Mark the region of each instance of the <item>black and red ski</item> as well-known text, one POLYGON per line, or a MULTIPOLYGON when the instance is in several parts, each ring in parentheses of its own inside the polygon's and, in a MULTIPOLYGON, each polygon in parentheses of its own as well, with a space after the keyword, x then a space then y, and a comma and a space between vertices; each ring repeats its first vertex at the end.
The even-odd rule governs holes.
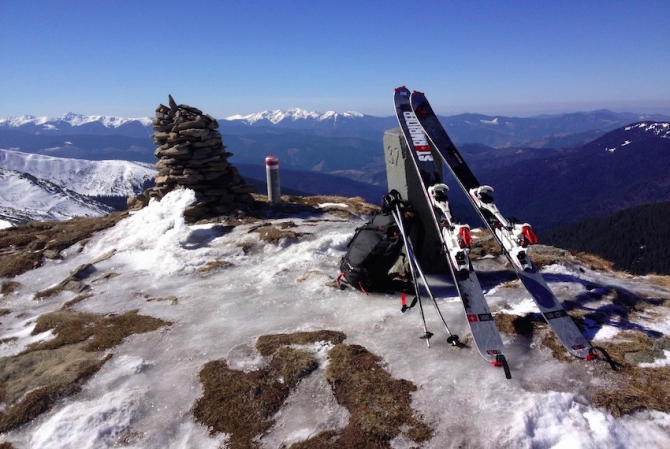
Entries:
POLYGON ((494 365, 503 367, 507 378, 511 378, 508 364, 504 354, 504 345, 469 258, 469 249, 472 242, 469 225, 456 223, 452 216, 446 193, 448 187, 443 183, 433 157, 425 134, 410 105, 410 92, 405 86, 395 89, 394 99, 397 118, 407 145, 407 153, 421 181, 426 200, 432 213, 430 218, 440 238, 457 291, 462 301, 469 326, 477 348, 482 357, 494 365))
POLYGON ((543 316, 564 347, 574 356, 590 360, 596 357, 594 348, 581 332, 548 286, 528 254, 528 246, 537 243, 537 238, 528 223, 517 223, 502 216, 491 195, 494 189, 485 185, 481 185, 460 154, 444 129, 423 93, 414 91, 410 99, 412 111, 432 146, 437 150, 476 210, 501 247, 523 284, 533 298, 543 316))

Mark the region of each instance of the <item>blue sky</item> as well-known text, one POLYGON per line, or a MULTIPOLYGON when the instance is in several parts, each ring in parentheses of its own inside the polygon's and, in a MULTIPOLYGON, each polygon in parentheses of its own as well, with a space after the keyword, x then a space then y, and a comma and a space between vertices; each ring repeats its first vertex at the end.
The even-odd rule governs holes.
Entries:
POLYGON ((57 116, 69 111, 88 115, 153 116, 155 107, 171 93, 177 102, 193 105, 216 117, 295 107, 322 112, 351 110, 378 116, 392 116, 392 88, 402 85, 425 92, 439 114, 473 112, 519 116, 607 108, 618 111, 670 113, 670 1, 412 1, 340 0, 336 1, 250 0, 190 1, 0 0, 0 118, 27 114, 57 116))

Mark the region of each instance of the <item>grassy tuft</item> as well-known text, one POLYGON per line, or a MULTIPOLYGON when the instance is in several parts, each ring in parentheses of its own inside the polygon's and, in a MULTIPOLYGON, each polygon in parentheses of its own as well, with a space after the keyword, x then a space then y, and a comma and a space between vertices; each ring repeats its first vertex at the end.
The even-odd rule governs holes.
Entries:
POLYGON ((326 330, 321 331, 307 332, 298 332, 290 334, 276 334, 260 336, 257 341, 256 347, 262 356, 269 356, 276 352, 281 346, 298 345, 305 345, 323 341, 335 344, 341 343, 347 337, 343 332, 326 330))
POLYGON ((79 392, 83 383, 102 367, 111 355, 101 359, 100 354, 83 351, 82 344, 68 346, 52 351, 38 351, 0 359, 0 382, 3 387, 2 399, 7 406, 0 419, 0 432, 8 431, 30 421, 42 413, 50 409, 56 401, 63 397, 79 392))
POLYGON ((85 351, 103 351, 119 344, 129 335, 154 331, 160 327, 171 323, 149 316, 138 315, 137 310, 127 312, 123 314, 109 317, 67 310, 62 310, 40 315, 32 332, 33 335, 51 330, 57 336, 51 340, 35 343, 27 348, 24 353, 33 351, 54 349, 67 345, 86 341, 85 351))
POLYGON ((571 254, 580 262, 586 265, 591 269, 596 271, 607 272, 612 272, 613 270, 614 263, 606 260, 601 257, 596 255, 583 252, 571 251, 571 254))
POLYGON ((0 294, 4 295, 8 295, 12 293, 18 289, 21 285, 19 282, 13 281, 2 281, 0 284, 0 294))
POLYGON ((274 227, 271 223, 265 223, 251 228, 248 232, 255 232, 259 234, 261 240, 273 244, 277 244, 281 239, 293 240, 297 240, 298 238, 310 234, 296 232, 288 230, 286 226, 279 228, 274 227))
POLYGON ((75 217, 66 221, 31 222, 19 227, 0 230, 0 248, 7 248, 0 256, 0 277, 13 277, 40 266, 47 251, 55 255, 78 242, 83 242, 90 238, 95 232, 112 227, 119 221, 127 216, 127 212, 116 212, 103 217, 75 217))
POLYGON ((218 432, 230 434, 228 447, 232 449, 243 448, 256 448, 260 446, 254 439, 267 431, 274 423, 273 416, 283 404, 291 390, 295 388, 299 381, 317 368, 318 364, 313 355, 305 351, 282 347, 273 357, 269 365, 261 370, 246 373, 229 368, 224 360, 208 362, 200 372, 200 379, 204 389, 203 396, 197 400, 193 412, 195 419, 208 427, 212 433, 218 432))
POLYGON ((543 322, 537 319, 534 314, 530 313, 524 316, 520 316, 503 313, 496 313, 494 316, 494 320, 499 331, 506 334, 523 335, 533 335, 536 326, 543 322))
POLYGON ((401 433, 401 428, 410 438, 419 443, 432 439, 433 431, 411 407, 412 394, 417 387, 409 381, 395 379, 383 368, 381 358, 371 353, 361 346, 338 344, 331 350, 329 362, 326 372, 326 377, 332 388, 337 402, 348 409, 350 413, 349 424, 340 434, 335 447, 342 448, 355 447, 378 448, 390 448, 390 441, 401 433))
POLYGON ((204 266, 200 267, 196 270, 199 275, 205 277, 229 267, 234 266, 231 262, 224 260, 217 260, 208 261, 204 266))

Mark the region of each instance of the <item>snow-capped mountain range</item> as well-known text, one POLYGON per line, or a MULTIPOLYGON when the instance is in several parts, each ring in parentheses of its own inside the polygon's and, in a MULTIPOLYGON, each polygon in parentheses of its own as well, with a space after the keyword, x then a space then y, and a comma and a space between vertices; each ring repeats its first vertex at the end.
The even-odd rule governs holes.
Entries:
MULTIPOLYGON (((69 112, 59 117, 52 117, 27 115, 0 119, 0 129, 16 130, 33 134, 59 135, 76 134, 120 134, 132 137, 148 137, 152 132, 152 118, 148 117, 132 118, 99 115, 89 116, 69 112)), ((338 126, 352 121, 363 122, 386 120, 351 111, 342 113, 328 111, 324 113, 296 108, 285 110, 269 110, 247 115, 234 115, 218 120, 222 126, 232 125, 261 126, 309 127, 338 126)))
POLYGON ((229 122, 236 121, 251 125, 258 122, 266 121, 275 124, 285 121, 290 122, 295 122, 299 120, 311 120, 317 122, 331 121, 336 122, 347 119, 357 119, 366 117, 361 113, 352 111, 348 111, 340 114, 334 111, 329 111, 322 113, 312 111, 308 111, 298 108, 294 108, 286 110, 267 110, 262 112, 246 115, 233 115, 223 119, 229 122))
MULTIPOLYGON (((476 143, 498 148, 504 148, 517 146, 537 148, 567 148, 588 142, 611 130, 641 121, 668 121, 670 117, 659 114, 618 113, 604 110, 527 118, 465 114, 439 117, 455 144, 476 143)), ((269 110, 247 115, 238 114, 219 119, 220 130, 228 136, 266 132, 271 128, 271 132, 300 130, 312 132, 324 137, 352 137, 378 141, 386 130, 397 127, 397 119, 393 116, 378 117, 350 111, 341 113, 333 111, 319 112, 296 108, 285 110, 269 110)), ((72 136, 79 135, 127 137, 139 138, 146 143, 153 131, 150 117, 128 118, 100 115, 88 116, 72 113, 67 113, 57 118, 27 115, 0 119, 0 148, 20 148, 28 135, 51 136, 72 136)), ((139 141, 134 146, 142 146, 139 141)))
POLYGON ((58 118, 43 116, 39 117, 28 115, 0 119, 0 126, 8 126, 14 128, 31 124, 34 125, 43 125, 47 129, 55 129, 54 123, 60 122, 69 124, 71 126, 80 126, 91 123, 99 123, 108 128, 117 128, 127 123, 135 121, 139 122, 145 126, 151 125, 152 119, 148 117, 136 118, 127 118, 115 116, 103 116, 99 115, 87 116, 70 112, 68 112, 58 118))

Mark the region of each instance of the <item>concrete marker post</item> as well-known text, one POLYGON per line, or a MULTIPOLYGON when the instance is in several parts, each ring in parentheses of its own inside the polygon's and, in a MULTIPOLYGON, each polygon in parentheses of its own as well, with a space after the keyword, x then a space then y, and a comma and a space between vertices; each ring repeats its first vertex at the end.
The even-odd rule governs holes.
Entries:
POLYGON ((274 204, 281 202, 279 169, 279 162, 277 157, 273 155, 268 155, 265 160, 268 196, 269 201, 274 204))

